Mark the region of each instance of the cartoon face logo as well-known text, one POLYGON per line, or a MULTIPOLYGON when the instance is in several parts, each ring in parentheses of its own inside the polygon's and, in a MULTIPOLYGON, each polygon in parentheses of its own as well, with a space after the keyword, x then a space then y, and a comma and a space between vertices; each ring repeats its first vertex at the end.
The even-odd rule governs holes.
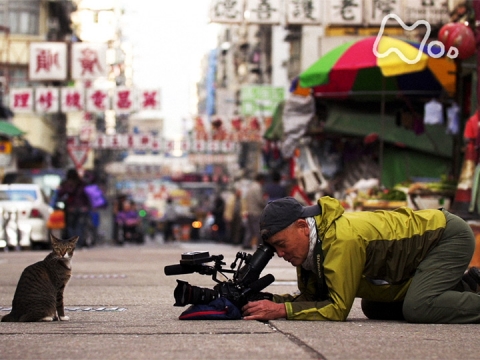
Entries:
MULTIPOLYGON (((410 65, 418 63, 421 59, 423 53, 422 49, 426 46, 428 55, 433 58, 437 58, 442 57, 445 53, 445 48, 444 44, 436 40, 430 42, 427 46, 426 44, 431 32, 431 25, 425 20, 418 20, 411 26, 407 26, 399 16, 395 14, 387 14, 382 20, 380 29, 373 45, 373 52, 377 58, 387 58, 391 53, 395 53, 401 60, 410 65), (404 30, 411 31, 421 25, 425 26, 426 30, 425 34, 420 44, 420 47, 416 55, 413 59, 408 57, 400 50, 398 48, 392 47, 383 52, 378 52, 378 46, 384 32, 385 26, 390 19, 396 20, 404 30), (432 51, 433 47, 438 47, 441 51, 432 51)), ((447 52, 446 56, 452 59, 456 58, 458 55, 458 49, 455 47, 450 47, 447 52)))

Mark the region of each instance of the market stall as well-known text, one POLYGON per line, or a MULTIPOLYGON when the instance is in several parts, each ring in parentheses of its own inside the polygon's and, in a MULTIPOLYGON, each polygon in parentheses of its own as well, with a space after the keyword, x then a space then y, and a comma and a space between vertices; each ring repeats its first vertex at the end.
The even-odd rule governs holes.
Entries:
MULTIPOLYGON (((365 148, 376 146, 378 151, 367 156, 379 165, 378 176, 382 185, 390 186, 409 177, 428 176, 421 171, 429 168, 428 173, 437 175, 448 174, 452 153, 452 134, 446 130, 458 131, 458 107, 453 101, 456 85, 456 64, 450 58, 438 57, 440 49, 384 36, 380 38, 370 37, 339 46, 322 57, 293 81, 290 95, 284 106, 282 154, 286 158, 293 158, 300 139, 310 136, 312 144, 323 142, 331 134, 339 135, 336 144, 346 144, 356 138, 361 140, 365 148), (431 122, 432 114, 427 105, 440 105, 441 114, 437 112, 436 122, 431 122), (320 132, 311 137, 308 129, 314 121, 320 122, 320 132), (416 60, 408 64, 394 52, 387 52, 392 48, 397 48, 408 58, 416 60), (447 127, 442 114, 450 110, 448 120, 454 122, 447 127), (405 168, 399 170, 394 167, 403 163, 405 168), (421 162, 425 165, 414 165, 421 162)), ((371 167, 365 166, 367 170, 360 174, 360 178, 372 172, 371 167)), ((322 158, 316 158, 317 168, 322 166, 322 158)), ((296 178, 301 178, 303 174, 296 174, 296 178)), ((365 159, 358 159, 359 164, 365 159)), ((309 171, 304 167, 301 171, 309 171)))

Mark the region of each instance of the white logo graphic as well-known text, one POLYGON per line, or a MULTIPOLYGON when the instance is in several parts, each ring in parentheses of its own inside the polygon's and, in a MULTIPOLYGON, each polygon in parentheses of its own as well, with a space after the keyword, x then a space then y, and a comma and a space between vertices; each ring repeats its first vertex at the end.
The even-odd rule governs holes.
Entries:
MULTIPOLYGON (((382 20, 380 29, 373 46, 373 52, 377 58, 386 58, 391 52, 395 53, 406 63, 411 65, 419 62, 423 52, 421 51, 425 46, 427 40, 431 32, 431 25, 425 20, 417 20, 412 26, 408 26, 402 21, 398 15, 394 14, 387 14, 382 20), (409 31, 413 30, 420 25, 424 25, 426 28, 426 33, 420 44, 420 48, 418 51, 417 56, 413 59, 409 59, 398 49, 394 47, 390 48, 383 53, 379 53, 377 50, 378 44, 383 34, 386 23, 391 19, 396 20, 404 30, 409 31)), ((440 41, 436 40, 431 42, 427 45, 427 54, 433 58, 441 58, 445 53, 445 46, 440 41), (435 46, 439 47, 440 51, 438 53, 434 53, 431 48, 435 46)), ((452 59, 456 58, 459 52, 456 47, 450 47, 446 56, 452 59)))

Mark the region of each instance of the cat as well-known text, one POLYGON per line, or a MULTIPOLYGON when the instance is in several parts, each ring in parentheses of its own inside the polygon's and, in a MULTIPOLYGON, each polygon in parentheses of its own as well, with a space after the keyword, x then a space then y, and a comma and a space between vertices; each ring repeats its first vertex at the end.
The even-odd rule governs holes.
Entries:
POLYGON ((45 259, 29 266, 24 269, 19 279, 12 303, 12 309, 10 313, 2 317, 1 322, 27 322, 50 321, 58 320, 65 321, 69 320, 69 316, 65 316, 63 294, 65 287, 71 276, 71 261, 75 247, 79 237, 77 236, 64 240, 51 235, 52 252, 47 255, 45 259))

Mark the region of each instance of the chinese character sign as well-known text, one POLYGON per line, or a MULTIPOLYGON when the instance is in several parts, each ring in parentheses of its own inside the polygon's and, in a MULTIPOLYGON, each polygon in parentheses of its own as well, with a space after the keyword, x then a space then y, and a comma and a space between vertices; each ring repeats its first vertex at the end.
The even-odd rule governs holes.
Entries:
POLYGON ((134 107, 134 93, 133 89, 126 87, 119 87, 115 89, 113 101, 113 108, 118 112, 129 112, 133 111, 134 107))
POLYGON ((35 111, 42 113, 55 113, 59 111, 59 92, 58 88, 46 87, 39 87, 41 88, 36 88, 35 93, 35 111))
POLYGON ((108 90, 104 89, 89 88, 86 92, 86 111, 91 112, 101 112, 105 111, 109 109, 109 99, 108 90))
POLYGON ((10 90, 10 109, 15 113, 33 112, 33 105, 34 101, 33 96, 33 88, 16 88, 10 90))
POLYGON ((438 0, 426 0, 422 1, 414 0, 404 0, 403 3, 404 13, 404 17, 402 20, 407 23, 413 23, 418 20, 424 19, 431 24, 440 24, 449 22, 449 18, 448 5, 446 1, 438 0))
POLYGON ((60 111, 64 113, 83 111, 90 112, 103 112, 107 110, 115 110, 120 113, 127 113, 142 110, 160 110, 161 106, 160 99, 161 89, 140 89, 125 87, 119 87, 115 89, 97 88, 84 88, 79 86, 77 87, 62 87, 59 92, 55 87, 53 91, 45 87, 31 88, 14 88, 10 89, 10 106, 14 111, 21 112, 55 112, 60 111))
POLYGON ((290 24, 319 24, 321 21, 321 11, 322 1, 316 0, 287 0, 287 22, 290 24))
POLYGON ((139 110, 160 110, 160 89, 137 89, 137 101, 139 110))
POLYGON ((65 87, 61 87, 61 111, 65 113, 70 112, 82 111, 84 108, 84 88, 65 87))
MULTIPOLYGON (((380 25, 384 17, 390 14, 395 14, 402 18, 403 12, 401 4, 398 0, 374 0, 365 5, 367 10, 365 11, 367 23, 372 24, 380 25)), ((387 23, 390 24, 395 24, 395 21, 392 20, 387 23)))
POLYGON ((246 14, 248 14, 247 20, 249 23, 270 24, 276 24, 280 23, 283 13, 282 4, 283 4, 281 0, 247 0, 246 14))
POLYGON ((364 0, 329 0, 330 6, 327 6, 328 17, 328 23, 332 24, 341 25, 358 25, 362 24, 363 20, 363 14, 364 0))
POLYGON ((102 43, 72 43, 71 60, 71 66, 72 78, 76 80, 91 80, 107 76, 107 64, 106 59, 107 45, 102 43))
POLYGON ((67 80, 67 44, 59 42, 35 42, 30 44, 29 65, 29 78, 31 81, 44 80, 67 80))
POLYGON ((243 21, 244 9, 244 0, 212 0, 210 4, 210 9, 209 14, 211 22, 220 23, 240 23, 243 21))

